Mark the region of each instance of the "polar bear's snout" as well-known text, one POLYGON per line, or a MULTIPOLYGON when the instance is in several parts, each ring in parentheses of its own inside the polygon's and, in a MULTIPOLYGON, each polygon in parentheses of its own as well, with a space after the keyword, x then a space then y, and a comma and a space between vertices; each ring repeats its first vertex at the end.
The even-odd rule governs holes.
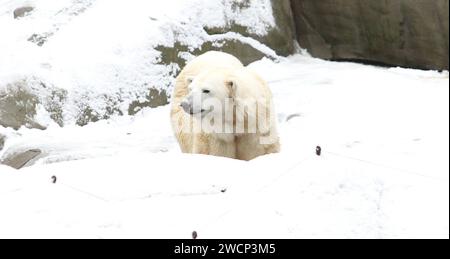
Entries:
POLYGON ((194 114, 194 111, 192 101, 188 100, 193 98, 186 98, 186 99, 182 101, 180 105, 185 112, 192 115, 194 114))
POLYGON ((182 101, 180 105, 185 112, 191 115, 202 114, 202 116, 205 111, 202 107, 202 102, 201 100, 197 100, 193 95, 189 95, 182 101))

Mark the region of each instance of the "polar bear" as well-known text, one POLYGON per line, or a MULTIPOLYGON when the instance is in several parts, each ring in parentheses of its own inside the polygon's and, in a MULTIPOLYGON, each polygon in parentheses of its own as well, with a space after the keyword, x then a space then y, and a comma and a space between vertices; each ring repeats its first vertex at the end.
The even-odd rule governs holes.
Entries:
MULTIPOLYGON (((183 96, 173 103, 173 109, 177 106, 182 109, 172 113, 174 129, 183 152, 220 156, 249 161, 261 155, 279 152, 280 147, 272 98, 272 94, 266 82, 250 69, 237 64, 219 67, 206 65, 202 70, 198 70, 198 74, 185 75, 182 84, 186 88, 183 96)), ((219 55, 217 52, 212 55, 219 55)))
POLYGON ((201 133, 193 133, 193 118, 189 114, 185 113, 181 106, 180 106, 183 100, 188 94, 188 88, 189 80, 195 77, 207 69, 222 68, 243 68, 244 66, 235 56, 221 52, 211 51, 197 57, 188 63, 176 79, 175 87, 172 95, 171 108, 171 115, 172 127, 182 152, 187 153, 194 153, 193 146, 194 135, 198 138, 204 138, 201 133))

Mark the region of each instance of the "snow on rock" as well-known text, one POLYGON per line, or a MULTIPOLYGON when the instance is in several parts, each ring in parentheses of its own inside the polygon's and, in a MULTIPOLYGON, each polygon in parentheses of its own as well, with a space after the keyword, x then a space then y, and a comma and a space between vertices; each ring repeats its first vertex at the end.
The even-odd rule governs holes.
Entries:
POLYGON ((197 231, 200 238, 449 238, 449 105, 448 72, 421 71, 396 68, 382 68, 349 63, 338 63, 319 60, 303 55, 296 55, 277 63, 266 58, 249 66, 268 80, 273 91, 279 118, 282 152, 246 162, 214 157, 181 154, 170 129, 169 106, 139 111, 135 116, 120 116, 81 127, 73 125, 62 128, 52 125, 45 131, 22 128, 18 131, 0 127, 0 133, 8 137, 0 158, 17 150, 40 149, 47 153, 33 165, 17 171, 0 165, 0 237, 179 238, 191 238, 192 231, 197 231), (316 145, 322 146, 322 156, 315 156, 316 145))
POLYGON ((111 120, 106 120, 91 124, 84 127, 76 126, 67 126, 63 128, 55 125, 44 131, 22 128, 18 133, 5 129, 5 135, 9 136, 4 149, 0 155, 0 159, 8 157, 16 153, 20 153, 30 149, 39 149, 44 151, 41 160, 34 161, 39 164, 49 164, 64 161, 77 160, 102 156, 110 156, 120 154, 126 154, 132 152, 141 152, 145 153, 164 152, 175 149, 175 145, 171 133, 170 118, 168 117, 169 106, 152 109, 147 109, 134 116, 121 116, 111 120))
MULTIPOLYGON (((184 0, 150 1, 133 0, 121 1, 95 0, 64 0, 60 1, 40 0, 1 0, 0 5, 0 34, 2 38, 0 45, 0 96, 10 94, 4 89, 25 82, 31 83, 27 87, 29 94, 36 97, 42 107, 40 115, 31 114, 34 124, 46 127, 55 122, 60 125, 84 125, 116 115, 134 114, 144 107, 153 107, 167 104, 175 76, 192 53, 199 54, 210 49, 216 49, 251 54, 247 59, 252 62, 263 57, 278 58, 276 51, 265 45, 264 37, 272 30, 279 30, 273 13, 272 0, 241 1, 203 0, 188 1, 184 0), (24 17, 13 19, 14 9, 29 5, 35 9, 24 17), (228 33, 210 31, 216 28, 227 28, 232 25, 238 28, 240 32, 228 33), (167 58, 162 51, 167 51, 175 57, 167 58), (175 46, 183 46, 182 50, 175 46)), ((293 36, 283 41, 279 46, 293 46, 293 36)), ((0 113, 0 125, 11 126, 4 122, 0 113)), ((36 129, 32 124, 21 124, 36 129)), ((291 47, 287 54, 294 52, 291 47)))

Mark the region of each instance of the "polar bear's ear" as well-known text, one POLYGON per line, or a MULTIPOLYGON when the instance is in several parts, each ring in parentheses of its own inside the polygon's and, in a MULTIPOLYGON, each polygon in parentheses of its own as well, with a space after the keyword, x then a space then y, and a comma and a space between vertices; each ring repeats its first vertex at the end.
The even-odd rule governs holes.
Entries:
POLYGON ((194 77, 192 76, 187 76, 186 79, 186 83, 188 86, 194 81, 194 77))
POLYGON ((236 93, 236 82, 232 80, 228 80, 230 81, 226 81, 226 83, 225 83, 228 90, 229 94, 231 98, 234 98, 236 93))

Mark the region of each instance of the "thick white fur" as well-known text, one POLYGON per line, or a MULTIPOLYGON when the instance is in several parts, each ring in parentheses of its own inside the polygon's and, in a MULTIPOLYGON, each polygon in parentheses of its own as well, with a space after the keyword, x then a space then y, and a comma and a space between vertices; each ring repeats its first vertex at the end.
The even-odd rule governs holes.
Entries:
POLYGON ((191 129, 193 128, 193 117, 184 112, 180 105, 183 100, 188 94, 189 90, 188 89, 189 79, 194 78, 204 71, 209 69, 228 68, 236 68, 245 67, 238 59, 231 55, 221 52, 211 51, 199 56, 193 60, 189 62, 181 72, 177 78, 173 94, 172 95, 171 118, 173 130, 183 153, 196 153, 193 144, 194 136, 201 139, 206 138, 200 134, 193 134, 191 129))
MULTIPOLYGON (((212 52, 199 57, 187 65, 178 78, 172 106, 172 120, 175 134, 183 152, 220 156, 244 160, 250 160, 262 155, 279 152, 280 148, 275 116, 275 112, 272 100, 272 94, 266 82, 251 70, 246 68, 235 58, 227 54, 212 52), (222 110, 215 109, 211 112, 195 118, 180 107, 181 102, 186 101, 190 97, 200 97, 206 104, 208 99, 219 100, 226 109, 222 110), (212 132, 203 130, 193 134, 191 129, 199 129, 201 123, 218 117, 223 118, 223 129, 233 129, 229 132, 216 131, 212 132), (211 94, 201 94, 204 89, 210 90, 211 94), (226 63, 216 65, 218 60, 226 63), (227 106, 223 103, 228 101, 232 104, 227 106), (226 118, 225 113, 232 114, 226 118), (254 124, 248 123, 248 121, 256 122, 254 124)), ((208 109, 205 107, 196 107, 197 111, 201 108, 208 109)))

